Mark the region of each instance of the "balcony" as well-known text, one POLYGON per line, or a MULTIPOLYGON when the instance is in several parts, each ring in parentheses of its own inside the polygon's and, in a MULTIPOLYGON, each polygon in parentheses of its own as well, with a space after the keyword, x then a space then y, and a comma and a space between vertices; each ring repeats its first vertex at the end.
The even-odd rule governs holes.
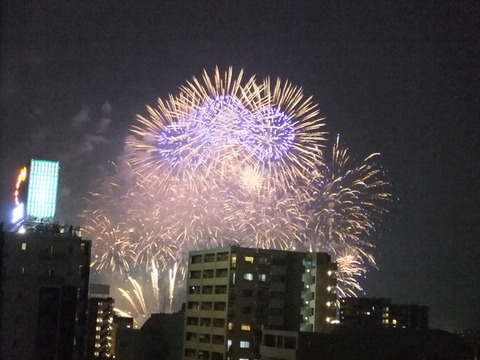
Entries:
POLYGON ((302 280, 305 285, 311 285, 315 283, 315 277, 310 273, 306 273, 302 275, 302 280))
POLYGON ((294 349, 289 349, 272 347, 261 345, 260 348, 260 353, 263 359, 265 357, 267 358, 278 359, 293 360, 297 358, 296 355, 296 350, 294 349))
POLYGON ((300 327, 300 331, 309 332, 313 332, 313 324, 303 323, 300 327))
POLYGON ((313 315, 314 313, 314 309, 310 307, 303 307, 302 310, 302 316, 305 317, 309 317, 313 315))
POLYGON ((302 299, 305 301, 309 301, 314 299, 314 294, 313 292, 309 290, 306 290, 302 292, 302 299))

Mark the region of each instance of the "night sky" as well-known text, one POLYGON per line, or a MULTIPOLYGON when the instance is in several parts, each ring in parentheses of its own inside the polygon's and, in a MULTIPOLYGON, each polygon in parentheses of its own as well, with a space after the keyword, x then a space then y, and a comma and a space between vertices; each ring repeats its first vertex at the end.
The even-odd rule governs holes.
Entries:
POLYGON ((1 218, 8 223, 16 171, 31 158, 61 161, 60 221, 73 222, 77 213, 82 210, 82 198, 102 173, 108 161, 114 160, 122 153, 123 141, 137 113, 145 114, 145 106, 176 91, 185 81, 215 67, 245 69, 247 75, 279 77, 302 87, 319 104, 330 134, 340 133, 353 156, 360 159, 373 152, 379 152, 396 200, 375 249, 379 270, 372 270, 363 284, 367 296, 392 298, 395 303, 414 303, 430 306, 430 327, 451 330, 480 327, 480 146, 479 142, 480 128, 480 3, 475 1, 377 1, 361 2, 341 1, 150 1, 86 1, 6 1, 2 3, 1 24, 1 73, 0 192, 1 218))

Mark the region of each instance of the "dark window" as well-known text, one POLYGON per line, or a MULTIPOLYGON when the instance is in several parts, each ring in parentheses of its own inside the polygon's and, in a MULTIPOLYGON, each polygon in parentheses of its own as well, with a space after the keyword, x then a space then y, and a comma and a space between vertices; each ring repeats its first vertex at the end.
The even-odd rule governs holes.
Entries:
POLYGON ((214 305, 214 310, 217 311, 225 311, 226 309, 226 303, 224 302, 215 302, 214 305))
POLYGON ((187 317, 187 325, 191 325, 196 326, 198 325, 198 318, 196 317, 187 317))
POLYGON ((200 287, 198 286, 190 286, 188 290, 188 293, 191 294, 200 294, 200 287))
POLYGON ((273 335, 265 335, 264 338, 264 342, 265 346, 274 347, 275 347, 275 336, 273 335))
POLYGON ((200 309, 203 310, 212 310, 212 302, 202 302, 201 305, 200 309))
POLYGON ((219 278, 227 277, 228 275, 228 269, 217 269, 216 272, 216 277, 219 278))
POLYGON ((216 286, 215 287, 215 294, 226 294, 227 292, 227 286, 225 285, 218 285, 216 286))
POLYGON ((190 271, 190 278, 193 279, 200 279, 201 277, 201 271, 199 270, 195 271, 190 271))
POLYGON ((201 318, 200 321, 200 326, 211 326, 211 319, 209 318, 201 318))
POLYGON ((225 253, 218 253, 217 256, 217 261, 228 261, 229 257, 229 253, 227 252, 223 252, 225 253))
POLYGON ((215 344, 223 344, 224 342, 224 336, 220 335, 213 335, 212 339, 212 343, 215 344))
POLYGON ((196 302, 188 302, 188 309, 193 310, 199 310, 200 304, 201 303, 194 301, 196 302))
POLYGON ((208 334, 198 334, 199 342, 202 343, 210 343, 210 335, 208 334))
POLYGON ((284 340, 284 348, 289 349, 296 349, 296 338, 292 337, 285 337, 284 340))
POLYGON ((203 274, 203 278, 213 278, 214 276, 214 271, 212 270, 204 270, 203 274))
POLYGON ((225 319, 220 318, 217 318, 213 319, 213 327, 217 327, 222 328, 225 326, 225 319))

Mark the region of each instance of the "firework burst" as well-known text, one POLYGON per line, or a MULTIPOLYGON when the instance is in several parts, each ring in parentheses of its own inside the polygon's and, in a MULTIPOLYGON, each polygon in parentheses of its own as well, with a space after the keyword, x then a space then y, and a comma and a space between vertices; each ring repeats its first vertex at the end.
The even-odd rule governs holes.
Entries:
POLYGON ((317 105, 303 94, 302 89, 279 79, 258 81, 253 77, 245 78, 242 70, 236 76, 231 68, 222 74, 217 68, 211 78, 206 71, 200 79, 194 78, 180 89, 179 94, 157 102, 157 107, 147 107, 148 116, 139 116, 126 141, 126 151, 121 170, 105 181, 102 190, 90 196, 91 208, 84 212, 86 231, 94 240, 94 268, 100 271, 110 270, 127 280, 133 289, 121 291, 134 313, 156 312, 164 298, 163 309, 172 309, 182 287, 188 250, 234 244, 252 247, 329 252, 338 263, 340 296, 352 296, 361 290, 359 280, 375 262, 372 252, 376 228, 390 199, 389 186, 373 154, 358 163, 352 159, 338 137, 328 147, 324 119, 320 117, 317 105), (152 310, 141 291, 147 292, 147 286, 155 303, 152 310))

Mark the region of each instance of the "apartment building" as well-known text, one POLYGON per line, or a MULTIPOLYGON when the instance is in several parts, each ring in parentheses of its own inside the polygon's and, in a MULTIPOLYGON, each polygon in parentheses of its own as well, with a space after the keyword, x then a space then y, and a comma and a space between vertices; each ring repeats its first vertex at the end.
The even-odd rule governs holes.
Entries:
POLYGON ((263 329, 297 330, 328 332, 335 315, 335 275, 336 265, 330 261, 329 255, 321 253, 310 253, 229 246, 221 248, 190 252, 187 285, 187 299, 185 319, 184 359, 223 360, 236 360, 259 359, 263 329))

